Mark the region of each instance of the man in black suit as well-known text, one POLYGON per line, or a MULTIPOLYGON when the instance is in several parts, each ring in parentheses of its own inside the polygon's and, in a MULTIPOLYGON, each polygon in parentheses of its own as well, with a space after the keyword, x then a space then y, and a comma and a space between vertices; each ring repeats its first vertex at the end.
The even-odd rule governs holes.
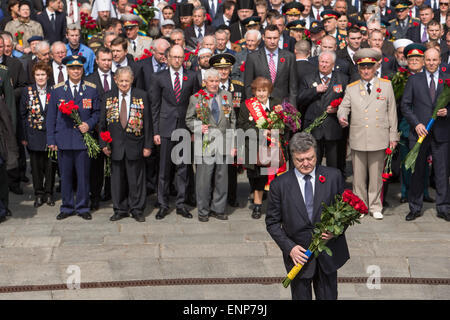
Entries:
POLYGON ((214 27, 205 24, 206 17, 206 13, 204 7, 198 7, 193 9, 193 24, 185 29, 185 34, 186 44, 192 48, 196 48, 198 42, 202 40, 204 36, 209 35, 214 35, 214 27))
POLYGON ((355 79, 355 80, 359 78, 359 74, 357 66, 353 60, 353 56, 357 50, 359 50, 361 46, 362 37, 360 29, 355 27, 351 27, 347 32, 347 44, 346 48, 340 49, 336 52, 337 57, 344 60, 348 62, 349 68, 349 78, 350 76, 349 82, 353 82, 350 80, 355 79))
POLYGON ((51 45, 54 41, 64 41, 66 32, 66 19, 64 14, 58 11, 59 4, 60 0, 47 0, 47 7, 41 14, 37 15, 36 19, 42 26, 43 31, 45 39, 49 41, 51 45))
POLYGON ((144 159, 150 155, 153 144, 152 135, 151 111, 148 102, 148 93, 136 88, 132 88, 133 72, 130 67, 121 67, 115 73, 114 77, 117 87, 112 90, 105 95, 101 111, 101 131, 110 131, 112 141, 109 148, 104 140, 100 139, 100 146, 105 154, 111 157, 111 179, 114 214, 109 220, 117 221, 131 214, 136 221, 144 223, 145 219, 143 214, 146 204, 145 175, 145 164, 144 159))
POLYGON ((427 31, 428 23, 433 20, 434 16, 433 11, 431 7, 427 5, 422 5, 419 9, 420 14, 419 18, 420 20, 420 24, 412 27, 407 30, 406 34, 406 38, 411 40, 415 43, 424 43, 428 41, 429 37, 427 31))
MULTIPOLYGON (((301 40, 296 43, 295 48, 296 61, 297 79, 297 83, 299 83, 305 75, 309 74, 317 70, 316 66, 315 66, 308 61, 308 58, 310 55, 311 46, 308 40, 301 40)), ((303 112, 302 113, 303 116, 303 112)))
POLYGON ((285 30, 285 19, 283 15, 279 14, 279 15, 274 16, 270 19, 270 23, 274 25, 276 25, 280 32, 280 37, 278 45, 279 49, 286 50, 290 51, 290 52, 294 53, 295 46, 296 40, 290 36, 288 30, 285 30))
POLYGON ((145 90, 145 88, 140 85, 138 86, 141 82, 138 82, 138 79, 141 79, 141 65, 134 61, 132 56, 128 54, 128 42, 125 38, 117 37, 111 43, 110 47, 112 54, 112 58, 113 60, 111 69, 113 73, 120 67, 128 66, 132 69, 134 77, 133 87, 136 87, 140 89, 145 90))
MULTIPOLYGON (((99 103, 102 104, 106 94, 112 90, 117 90, 117 87, 113 77, 114 77, 113 73, 111 72, 112 56, 110 49, 101 46, 96 53, 96 63, 98 67, 96 71, 88 76, 86 80, 96 85, 99 98, 99 103)), ((104 177, 104 164, 105 158, 102 152, 97 157, 91 159, 91 172, 97 172, 94 174, 90 175, 90 198, 91 202, 90 207, 92 211, 98 210, 101 197, 101 192, 105 184, 105 198, 110 198, 111 190, 110 177, 104 177)), ((94 138, 99 139, 100 129, 98 125, 93 132, 94 138)))
POLYGON ((315 223, 320 222, 322 204, 331 205, 335 200, 335 196, 344 192, 344 180, 339 170, 317 165, 316 149, 317 145, 315 140, 309 133, 301 132, 294 135, 290 141, 289 146, 295 168, 278 177, 271 183, 266 218, 266 226, 268 231, 282 251, 285 267, 288 272, 297 264, 305 265, 301 271, 290 284, 293 300, 312 300, 312 294, 311 285, 313 281, 316 300, 336 300, 338 295, 337 284, 337 271, 350 257, 344 233, 336 238, 330 233, 322 233, 322 239, 328 240, 327 245, 332 251, 334 255, 330 256, 323 252, 316 258, 312 255, 308 262, 305 253, 311 241, 312 233, 315 223), (324 183, 319 182, 320 176, 326 179, 324 183))
POLYGON ((187 219, 193 217, 185 207, 188 174, 187 165, 183 163, 176 165, 172 162, 171 155, 172 150, 177 143, 176 141, 171 141, 171 134, 177 129, 186 129, 185 117, 189 103, 190 96, 197 92, 199 88, 195 72, 184 69, 182 66, 184 59, 184 50, 180 45, 175 45, 168 51, 168 59, 169 69, 163 71, 154 75, 152 83, 152 114, 154 137, 153 137, 155 145, 160 145, 160 167, 158 189, 158 201, 160 208, 155 219, 162 219, 168 214, 169 204, 169 188, 171 181, 171 172, 176 166, 176 186, 177 190, 176 205, 176 212, 187 219))
POLYGON ((245 26, 242 21, 252 16, 256 10, 253 0, 238 0, 236 6, 235 10, 239 19, 239 20, 230 25, 230 29, 231 33, 230 42, 234 43, 243 39, 247 30, 245 26))
POLYGON ((293 105, 296 106, 297 89, 297 77, 295 65, 295 55, 286 50, 280 50, 278 46, 280 31, 275 25, 269 25, 264 31, 264 47, 257 51, 249 54, 247 57, 244 74, 244 84, 246 93, 246 97, 252 97, 251 83, 256 77, 261 76, 271 80, 274 86, 272 93, 273 97, 280 99, 288 98, 293 105))
POLYGON ((424 179, 426 161, 431 149, 431 153, 433 160, 436 188, 436 203, 437 217, 450 221, 448 190, 449 185, 448 174, 450 130, 449 105, 437 111, 437 118, 431 130, 427 131, 425 127, 430 119, 439 96, 442 92, 444 86, 443 79, 449 79, 449 75, 439 71, 439 66, 441 61, 438 49, 430 48, 425 53, 425 71, 410 76, 405 88, 401 105, 401 112, 410 125, 409 142, 410 148, 414 146, 419 136, 425 136, 420 149, 411 178, 408 198, 410 212, 406 217, 406 221, 411 221, 422 215, 424 179))
POLYGON ((377 71, 375 75, 377 77, 381 77, 385 78, 392 74, 395 70, 395 65, 396 65, 394 57, 385 55, 382 50, 383 38, 382 32, 378 30, 374 30, 369 36, 368 43, 371 49, 377 49, 382 54, 382 58, 377 71))
POLYGON ((302 106, 306 109, 305 119, 303 127, 307 129, 312 122, 326 111, 328 113, 327 117, 322 124, 311 131, 318 144, 317 153, 317 159, 320 164, 324 155, 326 156, 327 166, 337 168, 344 174, 345 164, 345 153, 346 141, 345 136, 336 116, 337 108, 330 105, 332 101, 339 98, 343 98, 348 81, 347 75, 341 73, 333 70, 336 57, 334 53, 324 51, 319 56, 319 70, 304 76, 302 80, 299 84, 298 104, 302 106))

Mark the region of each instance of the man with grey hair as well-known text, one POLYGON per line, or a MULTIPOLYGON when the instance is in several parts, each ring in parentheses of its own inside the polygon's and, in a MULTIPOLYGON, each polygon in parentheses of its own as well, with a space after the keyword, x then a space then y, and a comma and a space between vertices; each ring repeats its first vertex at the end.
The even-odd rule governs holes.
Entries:
POLYGON ((203 37, 207 35, 213 35, 215 28, 205 23, 206 17, 206 11, 204 7, 196 7, 193 11, 192 18, 193 16, 193 24, 184 30, 185 34, 186 44, 191 47, 195 49, 198 42, 202 41, 203 37))
POLYGON ((325 112, 327 113, 326 119, 319 125, 311 131, 318 144, 317 153, 317 158, 320 165, 322 163, 322 159, 325 155, 328 166, 340 169, 343 175, 345 171, 345 150, 346 138, 336 116, 337 108, 331 106, 332 101, 343 97, 348 80, 348 76, 340 72, 333 71, 336 59, 336 54, 332 51, 322 51, 319 56, 319 66, 316 72, 304 75, 299 83, 299 87, 298 104, 301 111, 305 116, 303 124, 303 128, 307 128, 319 117, 325 112))
POLYGON ((338 295, 337 284, 337 271, 350 258, 344 233, 336 238, 332 233, 322 233, 322 239, 328 240, 327 245, 333 252, 332 257, 323 252, 317 258, 313 255, 308 259, 305 253, 311 241, 311 231, 316 223, 321 221, 322 202, 331 206, 335 200, 335 196, 344 192, 344 180, 340 171, 336 169, 317 165, 316 142, 312 135, 304 132, 294 134, 289 143, 290 153, 294 168, 274 180, 270 186, 269 199, 267 208, 266 223, 267 230, 282 251, 284 263, 288 273, 293 266, 299 264, 304 265, 303 269, 291 282, 292 300, 312 300, 312 294, 311 285, 313 281, 316 300, 336 300, 338 295))
POLYGON ((32 61, 27 64, 27 83, 30 84, 34 83, 34 78, 32 74, 32 69, 35 64, 40 61, 42 61, 48 64, 50 63, 50 45, 48 41, 44 40, 43 41, 39 41, 36 45, 35 50, 37 59, 32 61))
POLYGON ((150 90, 151 84, 151 79, 154 74, 161 71, 165 70, 167 67, 167 59, 165 55, 166 51, 170 47, 170 43, 166 39, 160 38, 152 41, 150 49, 152 54, 151 58, 138 61, 137 63, 142 66, 142 72, 143 76, 142 79, 138 79, 138 83, 143 80, 145 83, 141 84, 136 85, 141 88, 145 88, 146 90, 150 90))
POLYGON ((196 196, 198 212, 198 219, 202 222, 207 222, 211 216, 221 220, 229 219, 225 212, 227 202, 228 188, 228 166, 226 162, 226 156, 232 153, 226 147, 231 147, 231 143, 226 138, 226 129, 236 129, 236 118, 232 105, 231 107, 232 96, 230 92, 219 89, 220 79, 220 73, 215 69, 208 69, 205 73, 205 91, 208 95, 212 95, 211 99, 205 101, 203 96, 191 96, 188 109, 186 115, 186 125, 193 134, 198 130, 196 126, 201 126, 201 137, 209 140, 209 147, 201 154, 195 153, 196 173, 196 196), (205 102, 210 109, 210 118, 207 124, 203 124, 198 117, 196 106, 205 102), (223 139, 216 139, 219 135, 223 139))
POLYGON ((260 31, 256 30, 248 30, 245 34, 245 39, 246 47, 241 50, 240 52, 236 53, 235 58, 236 56, 236 62, 233 67, 232 72, 232 76, 233 80, 237 80, 243 83, 244 79, 244 73, 240 70, 245 68, 244 64, 246 60, 248 54, 257 51, 261 42, 262 37, 260 31))
POLYGON ((109 145, 100 138, 100 146, 107 157, 111 157, 111 191, 114 214, 109 220, 116 221, 129 216, 130 213, 137 222, 144 222, 145 218, 143 214, 146 204, 145 163, 145 158, 150 156, 153 145, 153 139, 150 104, 148 102, 148 93, 136 88, 131 88, 134 78, 132 69, 128 66, 117 68, 114 77, 117 87, 106 93, 102 103, 100 122, 100 132, 107 131, 111 133, 112 141, 109 145))
POLYGON ((66 66, 62 63, 62 59, 67 55, 67 51, 66 47, 64 43, 60 41, 57 41, 52 44, 51 48, 51 52, 50 54, 52 59, 53 81, 56 84, 61 82, 65 82, 67 79, 67 73, 66 66))

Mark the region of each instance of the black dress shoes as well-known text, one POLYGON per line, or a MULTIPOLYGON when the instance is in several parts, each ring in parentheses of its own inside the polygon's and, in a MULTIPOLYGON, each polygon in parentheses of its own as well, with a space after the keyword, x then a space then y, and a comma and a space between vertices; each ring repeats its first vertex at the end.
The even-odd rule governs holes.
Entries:
POLYGON ((73 215, 73 213, 67 213, 61 212, 61 214, 60 212, 56 218, 57 220, 61 220, 73 215))
POLYGON ((435 202, 435 200, 429 196, 424 196, 423 199, 424 202, 433 203, 435 202))
POLYGON ((199 221, 202 222, 207 222, 209 221, 209 217, 207 216, 203 216, 199 215, 198 218, 199 221))
POLYGON ((212 217, 213 217, 220 220, 228 220, 228 216, 224 213, 217 213, 213 211, 211 211, 209 215, 212 217))
POLYGON ((228 205, 235 208, 240 207, 240 204, 236 201, 231 201, 227 203, 229 204, 228 205))
POLYGON ((17 186, 12 186, 14 187, 10 187, 10 192, 11 192, 18 195, 22 195, 24 194, 23 189, 17 186))
POLYGON ((78 214, 79 216, 85 220, 91 220, 92 218, 91 214, 88 212, 84 212, 86 213, 82 213, 78 214))
POLYGON ((128 213, 114 213, 114 215, 110 217, 110 221, 117 221, 130 216, 129 215, 128 213))
POLYGON ((192 214, 185 208, 177 208, 176 211, 177 214, 180 215, 185 218, 193 218, 192 214))
POLYGON ((253 209, 253 211, 251 217, 254 219, 260 219, 262 214, 261 207, 261 205, 255 205, 253 209))
POLYGON ((132 217, 138 222, 145 222, 145 218, 142 213, 135 213, 137 214, 132 214, 132 217))
POLYGON ((157 220, 161 220, 162 219, 167 215, 168 215, 168 209, 166 208, 160 208, 158 212, 155 217, 157 220))
POLYGON ((407 221, 412 221, 421 216, 422 214, 419 212, 409 212, 405 219, 407 221))
POLYGON ((404 197, 401 197, 400 202, 401 203, 407 203, 408 201, 408 199, 404 197))
POLYGON ((48 194, 46 197, 46 204, 49 206, 55 206, 55 202, 52 195, 48 194))
POLYGON ((438 218, 441 218, 447 221, 450 221, 450 213, 440 212, 438 212, 437 215, 438 218))
POLYGON ((43 205, 44 204, 44 200, 42 196, 38 196, 35 198, 34 207, 35 208, 37 208, 43 205))

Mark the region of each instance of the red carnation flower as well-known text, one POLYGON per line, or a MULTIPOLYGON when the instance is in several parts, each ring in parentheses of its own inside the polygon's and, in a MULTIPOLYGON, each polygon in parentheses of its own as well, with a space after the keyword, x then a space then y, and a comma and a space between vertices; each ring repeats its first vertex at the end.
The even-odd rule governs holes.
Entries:
POLYGON ((387 173, 383 173, 382 176, 382 178, 387 180, 388 178, 389 180, 389 174, 387 173))
POLYGON ((340 105, 343 99, 341 98, 337 98, 339 99, 334 99, 330 104, 331 107, 336 108, 340 105))
POLYGON ((413 26, 419 26, 419 23, 415 22, 413 22, 413 26))
POLYGON ((280 60, 281 63, 284 63, 285 61, 284 57, 283 59, 282 57, 280 60))
POLYGON ((137 4, 140 5, 144 4, 143 3, 143 0, 137 0, 137 4))
POLYGON ((377 88, 376 90, 379 94, 381 92, 381 88, 377 88))
POLYGON ((408 72, 408 70, 404 68, 401 67, 400 66, 398 70, 403 73, 406 72, 408 72))
POLYGON ((245 61, 241 64, 240 69, 240 71, 243 72, 245 71, 245 61))
POLYGON ((388 147, 385 151, 386 156, 387 155, 391 155, 392 154, 392 150, 389 148, 388 147))
POLYGON ((105 131, 100 133, 100 136, 103 141, 107 143, 111 143, 112 141, 111 135, 109 131, 105 131))
POLYGON ((385 62, 389 62, 389 60, 386 56, 384 59, 385 62))
POLYGON ((326 179, 324 176, 320 175, 319 178, 318 178, 321 183, 325 183, 326 179))
POLYGON ((289 47, 288 46, 287 42, 286 44, 285 42, 283 46, 285 47, 283 48, 285 48, 289 47))

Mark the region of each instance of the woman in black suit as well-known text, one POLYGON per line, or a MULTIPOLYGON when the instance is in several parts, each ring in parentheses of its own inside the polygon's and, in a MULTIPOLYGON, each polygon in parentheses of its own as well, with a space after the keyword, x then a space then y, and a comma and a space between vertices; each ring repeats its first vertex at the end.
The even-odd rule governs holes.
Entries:
MULTIPOLYGON (((264 192, 266 185, 268 182, 268 176, 260 174, 262 165, 251 163, 249 157, 250 153, 250 140, 246 137, 245 144, 245 161, 244 165, 247 170, 247 175, 253 195, 253 201, 254 205, 252 214, 252 218, 259 219, 262 214, 261 210, 264 192)), ((280 100, 269 96, 274 88, 271 81, 263 77, 258 77, 252 82, 251 86, 252 92, 257 101, 262 108, 268 113, 272 111, 274 106, 282 104, 280 100)), ((241 107, 237 124, 237 127, 246 131, 249 129, 256 129, 256 136, 258 137, 260 129, 256 127, 256 121, 249 109, 251 98, 245 101, 245 106, 241 107)), ((264 142, 261 141, 251 141, 253 143, 260 145, 264 142)), ((285 156, 288 153, 283 152, 285 156)))
POLYGON ((37 62, 31 70, 35 84, 23 88, 20 106, 21 117, 23 126, 23 139, 22 144, 26 146, 30 155, 30 159, 35 197, 34 207, 39 207, 45 202, 50 206, 54 206, 53 193, 56 168, 55 162, 48 156, 46 134, 46 116, 47 108, 50 97, 50 92, 51 88, 48 84, 48 80, 51 76, 52 71, 50 66, 43 62, 37 62))

